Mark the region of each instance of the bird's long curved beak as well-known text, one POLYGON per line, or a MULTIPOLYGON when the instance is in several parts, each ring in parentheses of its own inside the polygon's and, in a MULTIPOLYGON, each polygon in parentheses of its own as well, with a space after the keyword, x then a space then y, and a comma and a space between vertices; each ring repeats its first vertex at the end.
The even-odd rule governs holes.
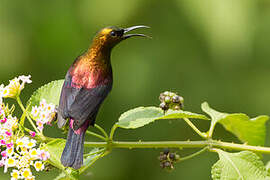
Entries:
POLYGON ((142 37, 151 38, 151 37, 144 34, 125 34, 128 32, 136 29, 143 28, 150 28, 150 27, 142 25, 137 25, 139 26, 134 26, 127 28, 123 29, 124 31, 124 33, 123 38, 126 39, 131 37, 138 36, 142 37))

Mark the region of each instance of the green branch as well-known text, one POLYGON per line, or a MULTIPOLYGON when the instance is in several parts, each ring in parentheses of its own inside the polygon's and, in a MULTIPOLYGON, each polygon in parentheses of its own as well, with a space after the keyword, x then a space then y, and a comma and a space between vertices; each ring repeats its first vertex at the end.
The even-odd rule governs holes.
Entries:
MULTIPOLYGON (((245 150, 250 151, 267 154, 270 154, 270 147, 252 146, 251 145, 239 144, 224 142, 219 141, 215 140, 207 140, 203 141, 153 141, 144 142, 138 141, 139 142, 120 141, 114 141, 110 143, 111 148, 125 148, 129 149, 138 148, 180 148, 178 149, 187 148, 203 148, 208 146, 212 148, 217 148, 230 150, 241 151, 245 150)), ((104 147, 104 148, 108 146, 108 142, 86 142, 84 143, 85 147, 104 147)))
MULTIPOLYGON (((25 109, 24 105, 23 105, 21 100, 19 96, 18 95, 16 99, 17 101, 17 102, 22 110, 24 115, 26 115, 27 118, 34 129, 37 133, 39 137, 43 140, 47 140, 46 139, 41 131, 39 131, 29 115, 27 111, 27 109, 25 109)), ((24 123, 25 122, 20 122, 23 123, 22 125, 21 123, 22 127, 24 123)))
POLYGON ((96 133, 92 132, 88 130, 87 129, 86 134, 87 134, 98 138, 102 140, 107 141, 105 140, 107 139, 102 136, 96 133))
POLYGON ((104 129, 100 126, 96 124, 93 126, 98 129, 105 137, 106 138, 108 139, 108 135, 104 129))
POLYGON ((16 98, 16 99, 24 114, 25 112, 26 114, 26 116, 30 123, 37 133, 41 133, 40 132, 35 125, 32 120, 27 113, 26 110, 23 105, 19 96, 16 98))
POLYGON ((190 155, 183 157, 180 158, 179 161, 180 162, 190 159, 201 154, 207 150, 209 150, 209 147, 207 146, 202 149, 190 155))
POLYGON ((208 138, 206 133, 200 131, 188 118, 183 118, 186 123, 200 136, 205 139, 207 139, 208 138))

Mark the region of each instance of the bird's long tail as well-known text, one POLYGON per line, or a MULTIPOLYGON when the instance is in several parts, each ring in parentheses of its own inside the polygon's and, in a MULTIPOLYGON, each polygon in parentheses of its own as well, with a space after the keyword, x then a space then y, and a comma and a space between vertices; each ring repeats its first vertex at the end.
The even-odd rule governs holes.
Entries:
POLYGON ((71 167, 75 169, 79 169, 82 166, 83 162, 83 153, 85 130, 80 132, 81 133, 75 133, 75 131, 71 128, 69 128, 69 129, 68 135, 65 147, 61 157, 61 163, 66 167, 71 167))

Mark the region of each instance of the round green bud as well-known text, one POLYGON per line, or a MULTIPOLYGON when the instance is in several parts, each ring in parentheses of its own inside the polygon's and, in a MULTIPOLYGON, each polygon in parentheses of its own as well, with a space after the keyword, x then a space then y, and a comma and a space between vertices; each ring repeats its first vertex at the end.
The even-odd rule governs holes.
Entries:
POLYGON ((166 163, 162 162, 161 161, 160 166, 163 170, 165 168, 165 164, 166 163))
POLYGON ((165 161, 164 164, 165 167, 171 167, 171 165, 172 165, 170 161, 165 161))
POLYGON ((171 160, 175 160, 176 156, 176 154, 175 153, 171 153, 170 152, 169 157, 171 160))
POLYGON ((162 102, 159 107, 163 110, 165 110, 165 111, 169 109, 168 105, 164 102, 162 102))
POLYGON ((171 103, 171 97, 170 96, 166 96, 165 99, 166 104, 167 103, 171 103))
POLYGON ((180 101, 180 97, 177 95, 176 95, 172 97, 172 102, 175 103, 179 103, 180 101))
POLYGON ((159 99, 162 103, 164 101, 166 96, 165 97, 164 93, 161 93, 159 97, 159 99))
POLYGON ((163 94, 166 96, 170 95, 169 94, 168 90, 167 92, 166 90, 163 94))
POLYGON ((176 105, 176 107, 175 105, 173 109, 176 110, 180 110, 181 109, 179 105, 176 105))
POLYGON ((168 155, 170 151, 170 149, 169 148, 165 148, 163 151, 164 154, 168 155))

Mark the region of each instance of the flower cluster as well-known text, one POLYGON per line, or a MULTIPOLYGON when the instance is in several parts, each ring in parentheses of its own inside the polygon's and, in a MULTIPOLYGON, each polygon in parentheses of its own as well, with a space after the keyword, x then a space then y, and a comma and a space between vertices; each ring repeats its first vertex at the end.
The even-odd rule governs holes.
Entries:
POLYGON ((32 81, 30 80, 31 76, 27 76, 21 75, 23 76, 15 77, 14 79, 10 80, 8 85, 6 86, 5 87, 2 83, 0 86, 0 104, 2 104, 2 98, 8 98, 6 97, 12 98, 16 98, 20 93, 23 88, 24 88, 26 82, 27 83, 31 83, 32 81))
POLYGON ((40 171, 44 169, 44 163, 49 157, 49 153, 41 149, 36 147, 37 143, 34 139, 31 139, 27 136, 23 136, 19 138, 18 133, 18 119, 10 114, 10 110, 2 104, 0 107, 0 149, 1 153, 0 158, 0 167, 4 167, 5 174, 8 170, 8 168, 13 168, 11 172, 11 180, 23 179, 30 180, 35 178, 30 170, 32 165, 36 170, 36 171, 40 171))
POLYGON ((32 114, 33 119, 37 120, 36 121, 37 128, 41 131, 43 130, 45 124, 51 125, 51 123, 54 119, 56 115, 56 109, 54 104, 50 103, 48 104, 45 99, 42 99, 39 106, 36 106, 32 107, 31 116, 32 114))
POLYGON ((160 162, 160 166, 163 170, 165 168, 169 170, 175 169, 174 168, 174 163, 178 161, 180 158, 180 156, 178 154, 170 152, 170 150, 166 148, 163 152, 160 152, 160 154, 159 158, 158 158, 160 162))
POLYGON ((164 110, 165 111, 167 111, 169 109, 178 110, 183 109, 184 104, 184 100, 183 97, 180 96, 175 93, 166 91, 162 93, 161 93, 159 97, 160 102, 161 100, 160 108, 164 110))

